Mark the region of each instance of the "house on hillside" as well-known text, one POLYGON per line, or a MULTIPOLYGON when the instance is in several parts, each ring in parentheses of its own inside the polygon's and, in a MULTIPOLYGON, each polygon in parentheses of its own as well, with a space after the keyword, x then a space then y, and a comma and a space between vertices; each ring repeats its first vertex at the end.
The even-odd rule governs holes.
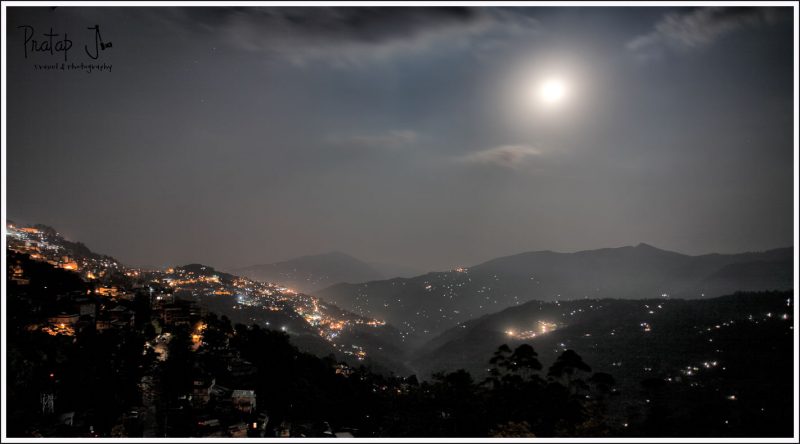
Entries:
POLYGON ((254 390, 234 390, 231 396, 232 407, 242 412, 249 413, 255 412, 256 407, 256 395, 254 390))

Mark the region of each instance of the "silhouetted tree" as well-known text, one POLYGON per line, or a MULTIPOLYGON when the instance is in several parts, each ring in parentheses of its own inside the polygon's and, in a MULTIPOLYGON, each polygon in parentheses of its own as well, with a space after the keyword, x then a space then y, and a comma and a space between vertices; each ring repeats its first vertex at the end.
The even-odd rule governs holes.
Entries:
POLYGON ((586 385, 578 375, 579 372, 590 373, 591 369, 575 351, 571 350, 566 350, 560 355, 548 370, 548 377, 565 382, 568 387, 575 391, 582 389, 587 389, 586 385))
POLYGON ((533 347, 527 344, 522 344, 516 348, 508 360, 508 370, 512 372, 519 373, 525 376, 531 376, 533 373, 542 369, 542 364, 537 360, 538 354, 534 351, 533 347))

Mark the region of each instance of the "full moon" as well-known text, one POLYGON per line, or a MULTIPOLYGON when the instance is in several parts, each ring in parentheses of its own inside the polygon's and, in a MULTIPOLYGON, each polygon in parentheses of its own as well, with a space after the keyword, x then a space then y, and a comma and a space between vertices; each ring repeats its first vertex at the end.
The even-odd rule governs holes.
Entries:
POLYGON ((567 94, 567 85, 563 80, 554 78, 544 81, 539 88, 539 96, 542 101, 548 104, 554 104, 563 101, 567 94))

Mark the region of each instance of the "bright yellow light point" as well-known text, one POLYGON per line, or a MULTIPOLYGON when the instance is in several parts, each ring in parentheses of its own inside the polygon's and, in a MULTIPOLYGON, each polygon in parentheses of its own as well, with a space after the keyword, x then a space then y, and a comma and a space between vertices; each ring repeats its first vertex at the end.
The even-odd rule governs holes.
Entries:
POLYGON ((556 78, 549 79, 540 85, 539 92, 539 96, 545 103, 554 104, 562 101, 567 96, 567 86, 564 81, 556 78))

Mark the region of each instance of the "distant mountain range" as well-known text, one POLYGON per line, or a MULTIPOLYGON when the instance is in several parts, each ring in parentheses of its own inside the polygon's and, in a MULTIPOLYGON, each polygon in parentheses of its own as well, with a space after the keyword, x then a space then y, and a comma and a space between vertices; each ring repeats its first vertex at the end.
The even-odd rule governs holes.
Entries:
POLYGON ((740 291, 779 290, 791 289, 793 285, 793 253, 791 248, 776 249, 763 252, 691 256, 664 250, 645 244, 632 246, 565 253, 546 251, 530 252, 494 259, 467 269, 430 273, 411 278, 399 278, 354 284, 338 284, 314 293, 322 298, 361 315, 380 318, 398 327, 406 336, 415 337, 421 343, 458 323, 532 300, 547 301, 592 298, 646 299, 655 297, 690 298, 712 297, 740 291))
MULTIPOLYGON (((420 372, 423 376, 457 363, 475 371, 484 364, 469 357, 484 356, 506 338, 504 330, 532 322, 514 322, 517 312, 529 317, 528 310, 549 310, 554 315, 546 320, 563 324, 572 339, 585 318, 580 316, 564 321, 564 307, 577 306, 573 311, 592 307, 599 300, 614 300, 603 313, 608 319, 590 318, 592 329, 603 328, 627 316, 626 310, 638 310, 638 302, 668 301, 670 307, 681 306, 675 299, 708 299, 741 291, 791 290, 793 286, 793 248, 735 254, 712 254, 692 256, 642 245, 564 253, 548 251, 529 252, 494 259, 472 267, 408 277, 383 278, 385 270, 403 271, 395 266, 375 266, 339 252, 308 256, 278 263, 253 266, 224 273, 202 264, 189 264, 174 270, 220 279, 215 284, 200 283, 188 293, 203 305, 238 322, 286 326, 300 347, 321 356, 336 351, 302 315, 309 293, 326 301, 324 312, 338 319, 381 319, 388 324, 379 328, 354 324, 340 333, 336 344, 357 344, 367 350, 370 363, 398 373, 420 372), (232 283, 239 276, 292 288, 300 294, 287 290, 286 307, 276 312, 245 304, 231 304, 228 296, 220 296, 216 289, 228 294, 237 293, 232 283)), ((67 241, 51 227, 41 226, 9 229, 8 244, 23 250, 33 248, 59 267, 63 255, 73 258, 82 272, 105 270, 108 277, 124 279, 127 268, 110 257, 94 253, 81 243, 67 241)), ((167 276, 174 271, 148 271, 150 277, 167 276)))
POLYGON ((311 293, 337 283, 356 283, 384 279, 388 277, 408 277, 416 275, 421 272, 410 267, 398 265, 379 263, 367 263, 345 253, 336 251, 322 254, 304 256, 286 261, 257 265, 232 270, 230 272, 263 282, 277 282, 305 293, 311 293))

